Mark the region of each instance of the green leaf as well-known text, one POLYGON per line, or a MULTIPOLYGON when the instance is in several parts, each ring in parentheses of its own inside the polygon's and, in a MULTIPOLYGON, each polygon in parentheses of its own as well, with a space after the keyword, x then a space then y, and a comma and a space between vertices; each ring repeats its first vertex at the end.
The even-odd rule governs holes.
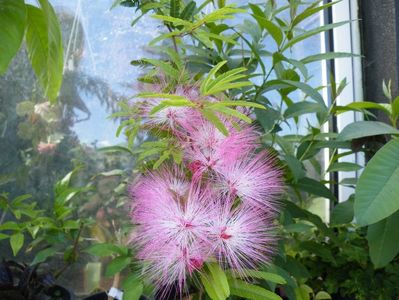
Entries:
POLYGON ((230 293, 229 285, 226 276, 224 272, 217 263, 207 263, 207 273, 201 273, 200 276, 201 281, 207 293, 212 300, 224 300, 229 297, 230 293))
POLYGON ((234 109, 232 109, 228 107, 224 107, 216 106, 217 107, 213 107, 213 110, 224 114, 228 116, 232 116, 242 120, 248 123, 252 123, 252 120, 246 115, 234 109))
POLYGON ((311 113, 317 113, 326 112, 326 108, 318 103, 310 102, 306 101, 302 101, 293 104, 289 106, 286 110, 284 114, 285 118, 287 119, 300 116, 301 115, 311 113))
POLYGON ((326 60, 330 60, 334 59, 351 57, 356 56, 356 55, 352 53, 340 52, 330 52, 326 53, 322 53, 309 56, 302 59, 301 60, 302 63, 306 64, 319 61, 326 60))
POLYGON ((15 222, 11 221, 8 221, 0 225, 0 230, 10 230, 17 231, 21 229, 19 224, 15 222))
POLYGON ((0 75, 4 73, 7 69, 9 64, 18 51, 22 42, 24 35, 25 31, 26 19, 26 8, 24 0, 0 0, 0 71, 0 75))
POLYGON ((351 21, 343 21, 345 22, 340 22, 329 24, 315 28, 315 29, 305 31, 305 32, 292 38, 282 49, 282 51, 284 51, 290 48, 299 42, 300 42, 310 37, 320 33, 325 32, 344 25, 349 23, 351 21))
POLYGON ((213 81, 216 74, 227 62, 226 60, 220 62, 210 70, 210 71, 206 77, 202 82, 200 86, 200 92, 203 96, 207 91, 208 85, 213 81))
POLYGON ((127 253, 125 251, 119 247, 113 244, 109 244, 106 243, 102 244, 97 244, 93 245, 84 251, 92 255, 101 257, 106 256, 110 256, 115 254, 119 254, 123 255, 127 253))
POLYGON ((144 287, 142 283, 138 283, 138 284, 131 288, 125 289, 124 291, 122 300, 138 300, 140 299, 143 292, 144 287))
POLYGON ((57 248, 53 247, 49 247, 51 248, 47 248, 38 252, 35 257, 32 263, 32 265, 33 265, 44 262, 49 257, 53 256, 57 252, 57 248))
POLYGON ((211 108, 219 106, 235 106, 250 107, 262 109, 266 109, 264 105, 254 102, 244 101, 236 100, 234 101, 223 101, 210 104, 208 107, 211 108))
POLYGON ((285 231, 289 232, 290 233, 301 233, 310 232, 314 227, 313 225, 302 223, 293 223, 284 226, 285 231))
POLYGON ((253 14, 257 16, 264 17, 264 14, 262 10, 259 5, 251 4, 253 3, 248 3, 251 10, 252 10, 253 14))
POLYGON ((81 222, 78 220, 69 220, 65 221, 62 227, 62 228, 70 230, 71 229, 79 229, 81 225, 81 222))
POLYGON ((253 15, 253 16, 257 21, 261 27, 267 31, 271 36, 278 46, 280 46, 283 40, 283 35, 282 31, 279 26, 275 24, 267 19, 258 15, 253 15))
POLYGON ((183 106, 194 107, 195 105, 194 103, 186 99, 183 99, 179 100, 166 100, 162 101, 159 105, 155 106, 150 112, 150 115, 152 115, 168 107, 174 106, 179 107, 183 106))
POLYGON ((54 103, 62 84, 63 60, 63 52, 61 32, 60 26, 54 10, 47 0, 39 0, 41 9, 31 5, 26 5, 27 9, 27 21, 26 42, 28 54, 30 60, 34 71, 40 82, 44 90, 46 96, 54 103))
MULTIPOLYGON (((149 42, 149 46, 153 46, 159 42, 165 39, 170 38, 174 36, 179 36, 182 32, 178 30, 174 30, 176 31, 168 32, 167 32, 158 36, 149 42)), ((133 61, 132 64, 136 62, 134 61, 133 61)))
POLYGON ((285 279, 281 276, 277 274, 269 272, 260 271, 247 269, 245 269, 242 271, 246 274, 244 275, 250 277, 254 278, 261 279, 272 282, 278 284, 282 285, 287 283, 285 279))
POLYGON ((230 286, 231 294, 245 299, 256 300, 282 300, 282 298, 276 294, 263 288, 256 285, 250 284, 244 281, 236 279, 234 279, 229 281, 230 286))
POLYGON ((353 199, 348 199, 347 201, 343 202, 340 203, 335 206, 331 214, 331 223, 334 224, 346 224, 352 222, 354 217, 354 206, 353 199))
POLYGON ((159 47, 159 49, 160 51, 165 53, 169 56, 171 60, 178 70, 180 70, 183 74, 184 70, 184 64, 182 58, 174 49, 167 47, 159 47))
POLYGON ((125 152, 129 154, 133 155, 133 151, 127 147, 123 146, 115 145, 117 146, 110 146, 99 148, 98 147, 97 151, 107 153, 112 153, 125 152))
POLYGON ((375 109, 382 110, 388 114, 390 114, 390 112, 385 106, 378 103, 372 102, 363 101, 361 102, 353 102, 345 106, 336 108, 337 113, 344 112, 350 110, 358 110, 371 109, 375 109))
POLYGON ((132 274, 127 277, 127 278, 123 280, 122 286, 124 290, 123 296, 123 300, 139 300, 141 296, 143 293, 143 284, 136 274, 132 274))
POLYGON ((281 82, 295 87, 299 89, 303 92, 308 96, 316 101, 322 106, 326 107, 324 100, 322 96, 318 91, 307 84, 305 83, 295 81, 287 80, 281 80, 281 82))
POLYGON ((179 70, 175 69, 170 63, 155 59, 143 58, 142 61, 149 63, 154 66, 159 68, 164 74, 169 76, 173 79, 178 79, 180 75, 181 74, 179 70))
POLYGON ((399 117, 399 96, 395 98, 392 102, 392 115, 395 117, 399 117))
POLYGON ((319 291, 315 296, 315 300, 331 300, 332 298, 327 292, 323 291, 319 291))
POLYGON ((111 261, 107 266, 105 273, 106 278, 107 277, 114 276, 115 274, 120 272, 128 266, 131 262, 131 257, 121 256, 119 256, 111 261))
POLYGON ((256 120, 261 124, 264 129, 266 133, 271 131, 275 126, 278 120, 280 120, 281 116, 279 111, 271 108, 269 108, 265 110, 256 108, 254 111, 255 111, 256 116, 256 120))
POLYGON ((21 233, 16 233, 10 236, 10 243, 13 253, 14 256, 16 256, 22 247, 24 243, 24 235, 21 233))
POLYGON ((153 168, 154 170, 158 169, 161 164, 166 160, 168 159, 171 153, 170 149, 163 152, 163 153, 155 163, 154 162, 153 168))
POLYGON ((152 19, 153 18, 165 21, 166 22, 170 22, 177 26, 181 25, 184 26, 190 27, 190 28, 194 26, 194 24, 188 21, 180 19, 180 18, 170 16, 160 15, 152 15, 152 19))
POLYGON ((212 111, 213 110, 206 109, 202 109, 201 112, 205 118, 209 121, 222 133, 227 136, 228 135, 228 131, 224 124, 223 123, 212 111))
POLYGON ((397 241, 397 230, 399 227, 399 212, 397 212, 385 219, 368 227, 367 236, 369 247, 369 251, 371 260, 376 268, 381 268, 387 265, 399 252, 399 244, 397 241))
POLYGON ((320 182, 310 178, 306 177, 299 179, 297 183, 296 182, 296 187, 311 194, 333 200, 335 199, 335 197, 331 192, 325 185, 320 182))
POLYGON ((356 221, 361 225, 370 225, 388 217, 399 209, 399 203, 398 199, 399 191, 399 139, 392 140, 379 150, 369 162, 360 177, 356 189, 354 210, 356 221))
POLYGON ((192 17, 196 8, 196 2, 194 1, 190 1, 185 7, 182 12, 180 16, 180 18, 186 20, 190 20, 192 17))
POLYGON ((230 294, 229 286, 225 272, 220 268, 219 264, 215 263, 207 263, 207 267, 210 272, 211 277, 213 278, 214 282, 218 289, 222 290, 223 293, 227 298, 230 294))
POLYGON ((295 296, 296 300, 311 300, 310 295, 312 293, 309 293, 308 289, 303 287, 303 285, 302 285, 295 289, 295 296))
POLYGON ((170 0, 170 16, 175 17, 179 17, 180 13, 180 0, 170 0))
POLYGON ((345 162, 337 162, 332 164, 331 164, 327 170, 327 172, 346 172, 357 171, 361 169, 363 167, 355 163, 345 162))
POLYGON ((344 128, 338 135, 337 139, 343 141, 355 139, 370 136, 380 135, 387 134, 399 134, 399 130, 396 129, 384 123, 375 121, 360 121, 358 122, 351 123, 344 128))
POLYGON ((322 5, 318 5, 317 6, 318 2, 316 2, 316 6, 312 5, 304 10, 303 12, 299 14, 293 19, 292 23, 292 27, 294 27, 303 21, 307 19, 311 16, 332 6, 341 1, 335 1, 322 5))
POLYGON ((296 158, 295 156, 287 154, 284 158, 287 165, 291 171, 292 174, 296 182, 300 179, 304 177, 305 177, 306 173, 305 174, 305 169, 301 161, 296 158))
POLYGON ((224 91, 226 91, 230 89, 253 85, 251 81, 244 81, 236 82, 237 80, 248 77, 246 75, 241 73, 246 72, 246 68, 237 68, 232 70, 231 70, 218 76, 212 81, 208 81, 207 85, 203 87, 202 94, 205 96, 218 93, 224 91))

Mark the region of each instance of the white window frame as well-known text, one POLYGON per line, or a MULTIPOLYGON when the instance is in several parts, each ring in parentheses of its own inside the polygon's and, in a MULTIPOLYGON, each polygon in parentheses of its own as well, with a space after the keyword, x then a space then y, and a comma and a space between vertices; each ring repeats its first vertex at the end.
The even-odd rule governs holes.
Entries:
MULTIPOLYGON (((347 52, 355 54, 356 56, 345 58, 335 59, 335 78, 338 83, 346 77, 348 85, 337 99, 336 105, 340 106, 344 106, 350 103, 363 100, 363 84, 361 58, 361 47, 358 10, 359 12, 358 0, 344 0, 332 6, 332 22, 335 23, 349 20, 350 22, 333 30, 333 44, 335 52, 347 52)), ((363 117, 361 113, 351 111, 340 114, 336 118, 338 133, 347 125, 357 121, 361 121, 363 117)), ((340 161, 356 163, 364 167, 365 160, 363 153, 356 153, 351 155, 343 157, 340 161)), ((347 200, 350 195, 354 193, 354 189, 352 188, 339 185, 338 194, 339 203, 347 200)), ((361 172, 357 171, 355 172, 339 172, 338 176, 339 182, 345 178, 358 178, 361 172)))

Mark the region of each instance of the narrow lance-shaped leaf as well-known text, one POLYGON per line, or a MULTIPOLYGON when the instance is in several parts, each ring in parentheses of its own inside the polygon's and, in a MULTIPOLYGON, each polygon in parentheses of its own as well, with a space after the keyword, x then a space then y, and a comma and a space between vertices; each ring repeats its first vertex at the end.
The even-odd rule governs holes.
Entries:
POLYGON ((188 20, 192 17, 196 7, 196 2, 194 1, 190 1, 185 7, 181 13, 180 18, 186 20, 188 20))
POLYGON ((283 34, 279 26, 275 24, 271 21, 258 15, 253 15, 253 16, 257 21, 261 27, 265 29, 271 36, 278 46, 280 46, 283 41, 283 34))
POLYGON ((294 18, 292 22, 292 25, 293 27, 297 25, 301 22, 305 20, 311 16, 332 6, 341 1, 334 1, 323 5, 318 5, 318 2, 315 2, 315 6, 312 5, 306 9, 301 13, 294 18))
POLYGON ((180 0, 170 0, 170 16, 174 17, 178 17, 180 14, 180 0))
POLYGON ((218 117, 218 116, 213 113, 212 110, 206 109, 202 109, 201 112, 205 118, 209 121, 221 132, 225 135, 227 136, 228 135, 228 131, 224 124, 222 122, 218 117))
POLYGON ((253 284, 250 284, 244 281, 238 279, 234 279, 229 281, 232 296, 233 295, 238 296, 245 299, 256 300, 282 300, 282 298, 276 294, 261 287, 253 284))
POLYGON ((228 61, 220 61, 216 66, 211 69, 207 76, 202 82, 200 86, 200 91, 202 95, 206 94, 208 87, 208 86, 214 78, 216 74, 227 62, 228 61))
POLYGON ((315 28, 315 29, 307 31, 306 32, 294 37, 287 43, 286 43, 282 49, 282 51, 284 51, 290 48, 299 42, 300 42, 314 35, 327 31, 331 30, 349 23, 351 21, 343 21, 345 22, 341 22, 330 24, 315 28))
POLYGON ((352 53, 340 52, 330 52, 326 53, 322 53, 309 56, 302 59, 301 60, 302 63, 306 64, 318 61, 325 60, 330 60, 334 59, 351 57, 358 56, 358 55, 352 53))
POLYGON ((227 299, 230 293, 229 285, 224 271, 220 268, 218 264, 214 263, 207 263, 206 267, 207 271, 205 273, 201 273, 200 276, 201 281, 207 293, 212 300, 223 300, 227 299))

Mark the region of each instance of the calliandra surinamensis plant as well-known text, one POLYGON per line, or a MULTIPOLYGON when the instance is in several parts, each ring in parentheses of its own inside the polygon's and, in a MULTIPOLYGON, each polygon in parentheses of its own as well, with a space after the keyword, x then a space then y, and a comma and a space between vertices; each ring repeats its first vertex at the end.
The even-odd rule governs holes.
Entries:
POLYGON ((222 269, 228 269, 245 279, 247 270, 252 270, 271 262, 276 242, 274 222, 279 210, 278 198, 283 189, 282 175, 273 156, 264 150, 260 150, 260 137, 255 127, 244 122, 252 114, 247 101, 237 101, 233 108, 220 96, 202 96, 199 88, 194 85, 179 85, 173 90, 169 90, 172 100, 165 100, 166 96, 161 85, 154 85, 150 88, 157 93, 147 94, 133 104, 142 128, 159 136, 168 136, 173 142, 174 147, 180 151, 182 157, 176 162, 165 162, 137 177, 128 189, 131 200, 131 219, 134 226, 131 240, 137 249, 137 259, 143 263, 143 274, 154 283, 159 292, 165 294, 173 288, 184 294, 188 282, 204 269, 207 263, 218 263, 222 269), (206 107, 216 107, 225 103, 229 114, 216 111, 212 113, 216 120, 203 113, 206 107))

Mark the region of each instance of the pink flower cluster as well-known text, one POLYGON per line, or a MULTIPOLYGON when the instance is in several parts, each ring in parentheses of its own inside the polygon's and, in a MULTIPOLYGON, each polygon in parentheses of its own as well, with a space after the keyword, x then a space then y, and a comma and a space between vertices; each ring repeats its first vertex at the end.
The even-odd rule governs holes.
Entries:
MULTIPOLYGON (((196 271, 200 272, 205 262, 217 262, 224 268, 228 268, 245 277, 246 270, 270 262, 275 245, 274 228, 273 223, 278 211, 278 197, 282 190, 282 179, 280 170, 276 168, 274 159, 265 151, 257 152, 259 146, 259 135, 253 127, 241 123, 237 120, 219 116, 229 131, 229 135, 225 136, 195 109, 184 107, 169 107, 150 116, 149 111, 160 103, 160 99, 151 99, 140 104, 145 118, 144 122, 149 127, 167 131, 173 135, 181 146, 183 153, 183 161, 181 165, 166 164, 156 171, 150 171, 140 177, 130 187, 130 196, 132 200, 131 220, 136 226, 131 239, 138 250, 137 257, 144 262, 146 274, 160 288, 169 288, 175 284, 181 292, 188 278, 196 271)), ((177 87, 176 94, 182 95, 196 103, 201 101, 196 88, 177 87)))

